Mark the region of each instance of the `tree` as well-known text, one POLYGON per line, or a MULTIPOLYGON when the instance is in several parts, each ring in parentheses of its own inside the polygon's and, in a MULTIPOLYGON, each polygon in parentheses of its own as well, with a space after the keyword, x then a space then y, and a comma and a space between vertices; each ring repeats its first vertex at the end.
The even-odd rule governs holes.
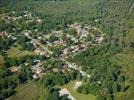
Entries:
POLYGON ((118 79, 119 82, 121 82, 125 81, 125 77, 122 75, 120 75, 118 79))
POLYGON ((72 35, 76 36, 77 34, 77 33, 76 29, 67 29, 65 32, 71 35, 72 35))
POLYGON ((78 80, 81 80, 82 79, 82 75, 80 74, 78 74, 77 77, 78 80))
POLYGON ((59 39, 55 36, 53 35, 52 34, 49 38, 49 42, 53 42, 59 39))
POLYGON ((112 86, 114 94, 116 92, 118 92, 118 83, 114 83, 112 86))
POLYGON ((77 88, 77 92, 82 93, 83 87, 84 86, 80 86, 77 88))
POLYGON ((100 96, 100 95, 96 97, 96 100, 106 100, 106 97, 102 96, 100 96))
POLYGON ((88 94, 88 91, 86 87, 84 86, 83 85, 82 92, 84 94, 88 94))

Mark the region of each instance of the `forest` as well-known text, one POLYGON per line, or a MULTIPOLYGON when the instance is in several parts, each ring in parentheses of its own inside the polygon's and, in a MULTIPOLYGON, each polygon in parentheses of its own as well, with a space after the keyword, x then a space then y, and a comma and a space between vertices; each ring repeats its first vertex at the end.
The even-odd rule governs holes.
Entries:
MULTIPOLYGON (((41 24, 34 21, 30 23, 24 23, 27 18, 21 20, 17 22, 5 23, 1 17, 0 20, 0 33, 5 32, 12 34, 18 39, 13 39, 7 36, 4 38, 0 37, 0 57, 2 57, 3 61, 0 60, 0 100, 3 100, 17 93, 16 88, 19 86, 24 84, 29 81, 33 81, 41 87, 42 91, 37 98, 41 100, 68 100, 66 95, 59 97, 59 93, 60 87, 65 85, 72 81, 76 80, 83 81, 83 84, 77 88, 77 92, 84 95, 92 94, 92 95, 96 96, 96 100, 133 100, 134 96, 134 77, 133 79, 134 71, 134 7, 134 0, 69 0, 0 0, 0 18, 3 13, 7 13, 13 11, 15 11, 16 16, 24 15, 24 11, 29 11, 34 18, 39 18, 35 16, 39 16, 42 20, 41 24), (71 71, 63 69, 62 68, 65 62, 58 59, 62 56, 58 56, 62 53, 62 51, 66 46, 57 46, 50 49, 54 53, 49 57, 35 54, 33 55, 27 55, 20 57, 9 57, 7 52, 12 46, 16 47, 17 45, 21 46, 21 50, 26 50, 32 52, 37 48, 31 43, 29 38, 22 34, 24 30, 31 30, 32 35, 35 39, 39 37, 37 34, 36 30, 44 35, 51 34, 52 31, 56 31, 63 30, 64 33, 78 37, 77 36, 77 31, 73 29, 66 30, 70 24, 77 23, 87 24, 97 28, 97 31, 91 30, 91 34, 92 33, 97 35, 102 33, 105 34, 103 42, 99 45, 95 45, 89 44, 84 51, 79 52, 74 55, 67 58, 67 61, 74 62, 80 66, 82 66, 81 70, 91 75, 90 79, 81 75, 78 70, 71 69, 71 71), (33 72, 31 70, 28 66, 32 66, 36 65, 35 60, 40 60, 40 62, 44 62, 43 67, 45 73, 41 79, 35 80, 32 77, 33 72), (20 71, 14 73, 9 70, 11 66, 18 66, 21 65, 20 71), (56 67, 59 71, 55 72, 51 70, 56 67), (15 28, 17 30, 12 30, 15 28), (28 65, 25 64, 28 63, 28 65)), ((52 34, 48 40, 42 40, 41 43, 45 45, 49 42, 54 42, 59 39, 57 36, 52 34)), ((72 45, 73 41, 63 36, 62 38, 66 41, 68 46, 72 45)), ((90 41, 94 42, 90 37, 85 41, 89 42, 90 41)))

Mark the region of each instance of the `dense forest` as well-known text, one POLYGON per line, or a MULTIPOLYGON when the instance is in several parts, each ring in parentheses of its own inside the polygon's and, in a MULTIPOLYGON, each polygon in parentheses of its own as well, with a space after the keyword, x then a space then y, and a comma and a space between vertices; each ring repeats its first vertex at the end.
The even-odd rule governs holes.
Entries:
MULTIPOLYGON (((40 79, 35 81, 42 88, 42 92, 38 98, 42 100, 60 100, 68 100, 66 96, 59 97, 59 86, 65 85, 71 81, 76 80, 80 80, 84 81, 84 84, 77 88, 77 92, 86 95, 91 94, 96 96, 96 100, 133 100, 134 96, 134 58, 134 0, 0 0, 0 15, 13 11, 16 11, 16 16, 23 15, 23 12, 26 11, 32 12, 32 16, 38 16, 43 19, 42 23, 38 24, 34 22, 26 24, 22 20, 16 24, 16 23, 9 24, 5 23, 1 18, 0 21, 0 32, 5 31, 9 33, 13 33, 17 34, 17 40, 14 40, 9 37, 3 38, 0 37, 0 55, 3 56, 4 64, 0 64, 0 100, 2 100, 16 93, 15 88, 24 83, 30 80, 33 80, 31 74, 31 70, 23 63, 31 63, 28 65, 34 65, 34 60, 32 59, 37 59, 41 61, 46 61, 43 67, 50 71, 40 79), (62 30, 66 33, 72 34, 76 33, 76 30, 66 30, 69 24, 73 24, 74 23, 81 23, 88 24, 96 28, 102 31, 101 32, 106 34, 104 39, 101 45, 96 45, 94 46, 88 45, 86 49, 67 59, 70 62, 74 62, 81 66, 82 71, 84 71, 92 76, 90 79, 81 75, 78 71, 71 69, 73 71, 65 71, 64 73, 60 71, 56 73, 51 71, 51 69, 57 67, 57 66, 62 66, 64 62, 60 61, 54 61, 49 57, 37 55, 27 55, 22 57, 14 58, 8 57, 6 52, 9 48, 15 44, 22 46, 22 50, 34 51, 35 47, 26 36, 18 36, 24 30, 31 30, 34 35, 36 34, 35 28, 36 29, 46 35, 52 31, 57 30, 62 30), (20 72, 14 73, 10 72, 9 69, 12 66, 16 66, 21 65, 22 67, 20 72), (16 28, 18 30, 13 31, 12 28, 16 28), (50 66, 50 68, 46 68, 46 66, 50 66)), ((53 58, 59 57, 62 47, 51 49, 54 51, 53 58)), ((58 37, 51 35, 48 41, 51 42, 58 40, 58 37)), ((66 39, 69 46, 73 41, 66 39)), ((95 31, 90 31, 95 34, 100 34, 99 32, 95 31)), ((61 67, 57 68, 61 70, 61 67)), ((44 40, 42 43, 45 44, 44 40)), ((35 36, 36 38, 39 36, 35 36)))

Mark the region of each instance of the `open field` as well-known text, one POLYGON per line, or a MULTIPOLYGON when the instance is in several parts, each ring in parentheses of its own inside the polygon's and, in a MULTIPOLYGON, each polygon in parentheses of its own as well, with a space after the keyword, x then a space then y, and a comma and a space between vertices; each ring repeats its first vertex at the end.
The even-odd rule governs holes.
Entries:
POLYGON ((75 85, 75 83, 78 81, 71 81, 71 82, 61 87, 64 88, 66 88, 69 92, 70 90, 71 95, 78 100, 96 100, 96 97, 92 95, 88 94, 90 95, 86 95, 78 93, 76 89, 74 89, 75 85))
POLYGON ((38 83, 35 83, 31 81, 27 83, 19 86, 19 87, 16 88, 17 92, 17 94, 16 94, 13 96, 12 96, 6 100, 33 100, 37 99, 41 92, 41 90, 37 84, 38 83))
POLYGON ((27 55, 34 55, 34 52, 25 50, 20 50, 21 47, 17 46, 18 47, 11 47, 7 52, 8 56, 11 57, 21 57, 27 55))

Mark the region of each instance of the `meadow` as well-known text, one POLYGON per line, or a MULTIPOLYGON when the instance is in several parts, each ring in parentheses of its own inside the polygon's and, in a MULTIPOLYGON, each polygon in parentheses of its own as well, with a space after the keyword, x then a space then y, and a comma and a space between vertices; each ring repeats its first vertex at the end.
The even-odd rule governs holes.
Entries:
POLYGON ((34 52, 25 50, 22 50, 22 47, 18 45, 16 47, 14 46, 10 47, 9 51, 8 49, 7 52, 8 57, 14 57, 12 58, 17 57, 21 57, 27 55, 34 55, 34 52))
POLYGON ((61 87, 62 88, 66 88, 69 92, 70 90, 70 94, 75 98, 78 100, 88 100, 86 99, 91 100, 96 100, 96 96, 94 96, 91 94, 85 95, 87 94, 81 94, 76 91, 78 90, 73 87, 75 87, 75 83, 78 81, 72 81, 67 84, 61 87))
POLYGON ((38 84, 33 81, 28 81, 27 83, 23 84, 16 88, 17 93, 16 94, 12 96, 5 100, 36 100, 40 94, 41 93, 41 89, 39 88, 38 84))

